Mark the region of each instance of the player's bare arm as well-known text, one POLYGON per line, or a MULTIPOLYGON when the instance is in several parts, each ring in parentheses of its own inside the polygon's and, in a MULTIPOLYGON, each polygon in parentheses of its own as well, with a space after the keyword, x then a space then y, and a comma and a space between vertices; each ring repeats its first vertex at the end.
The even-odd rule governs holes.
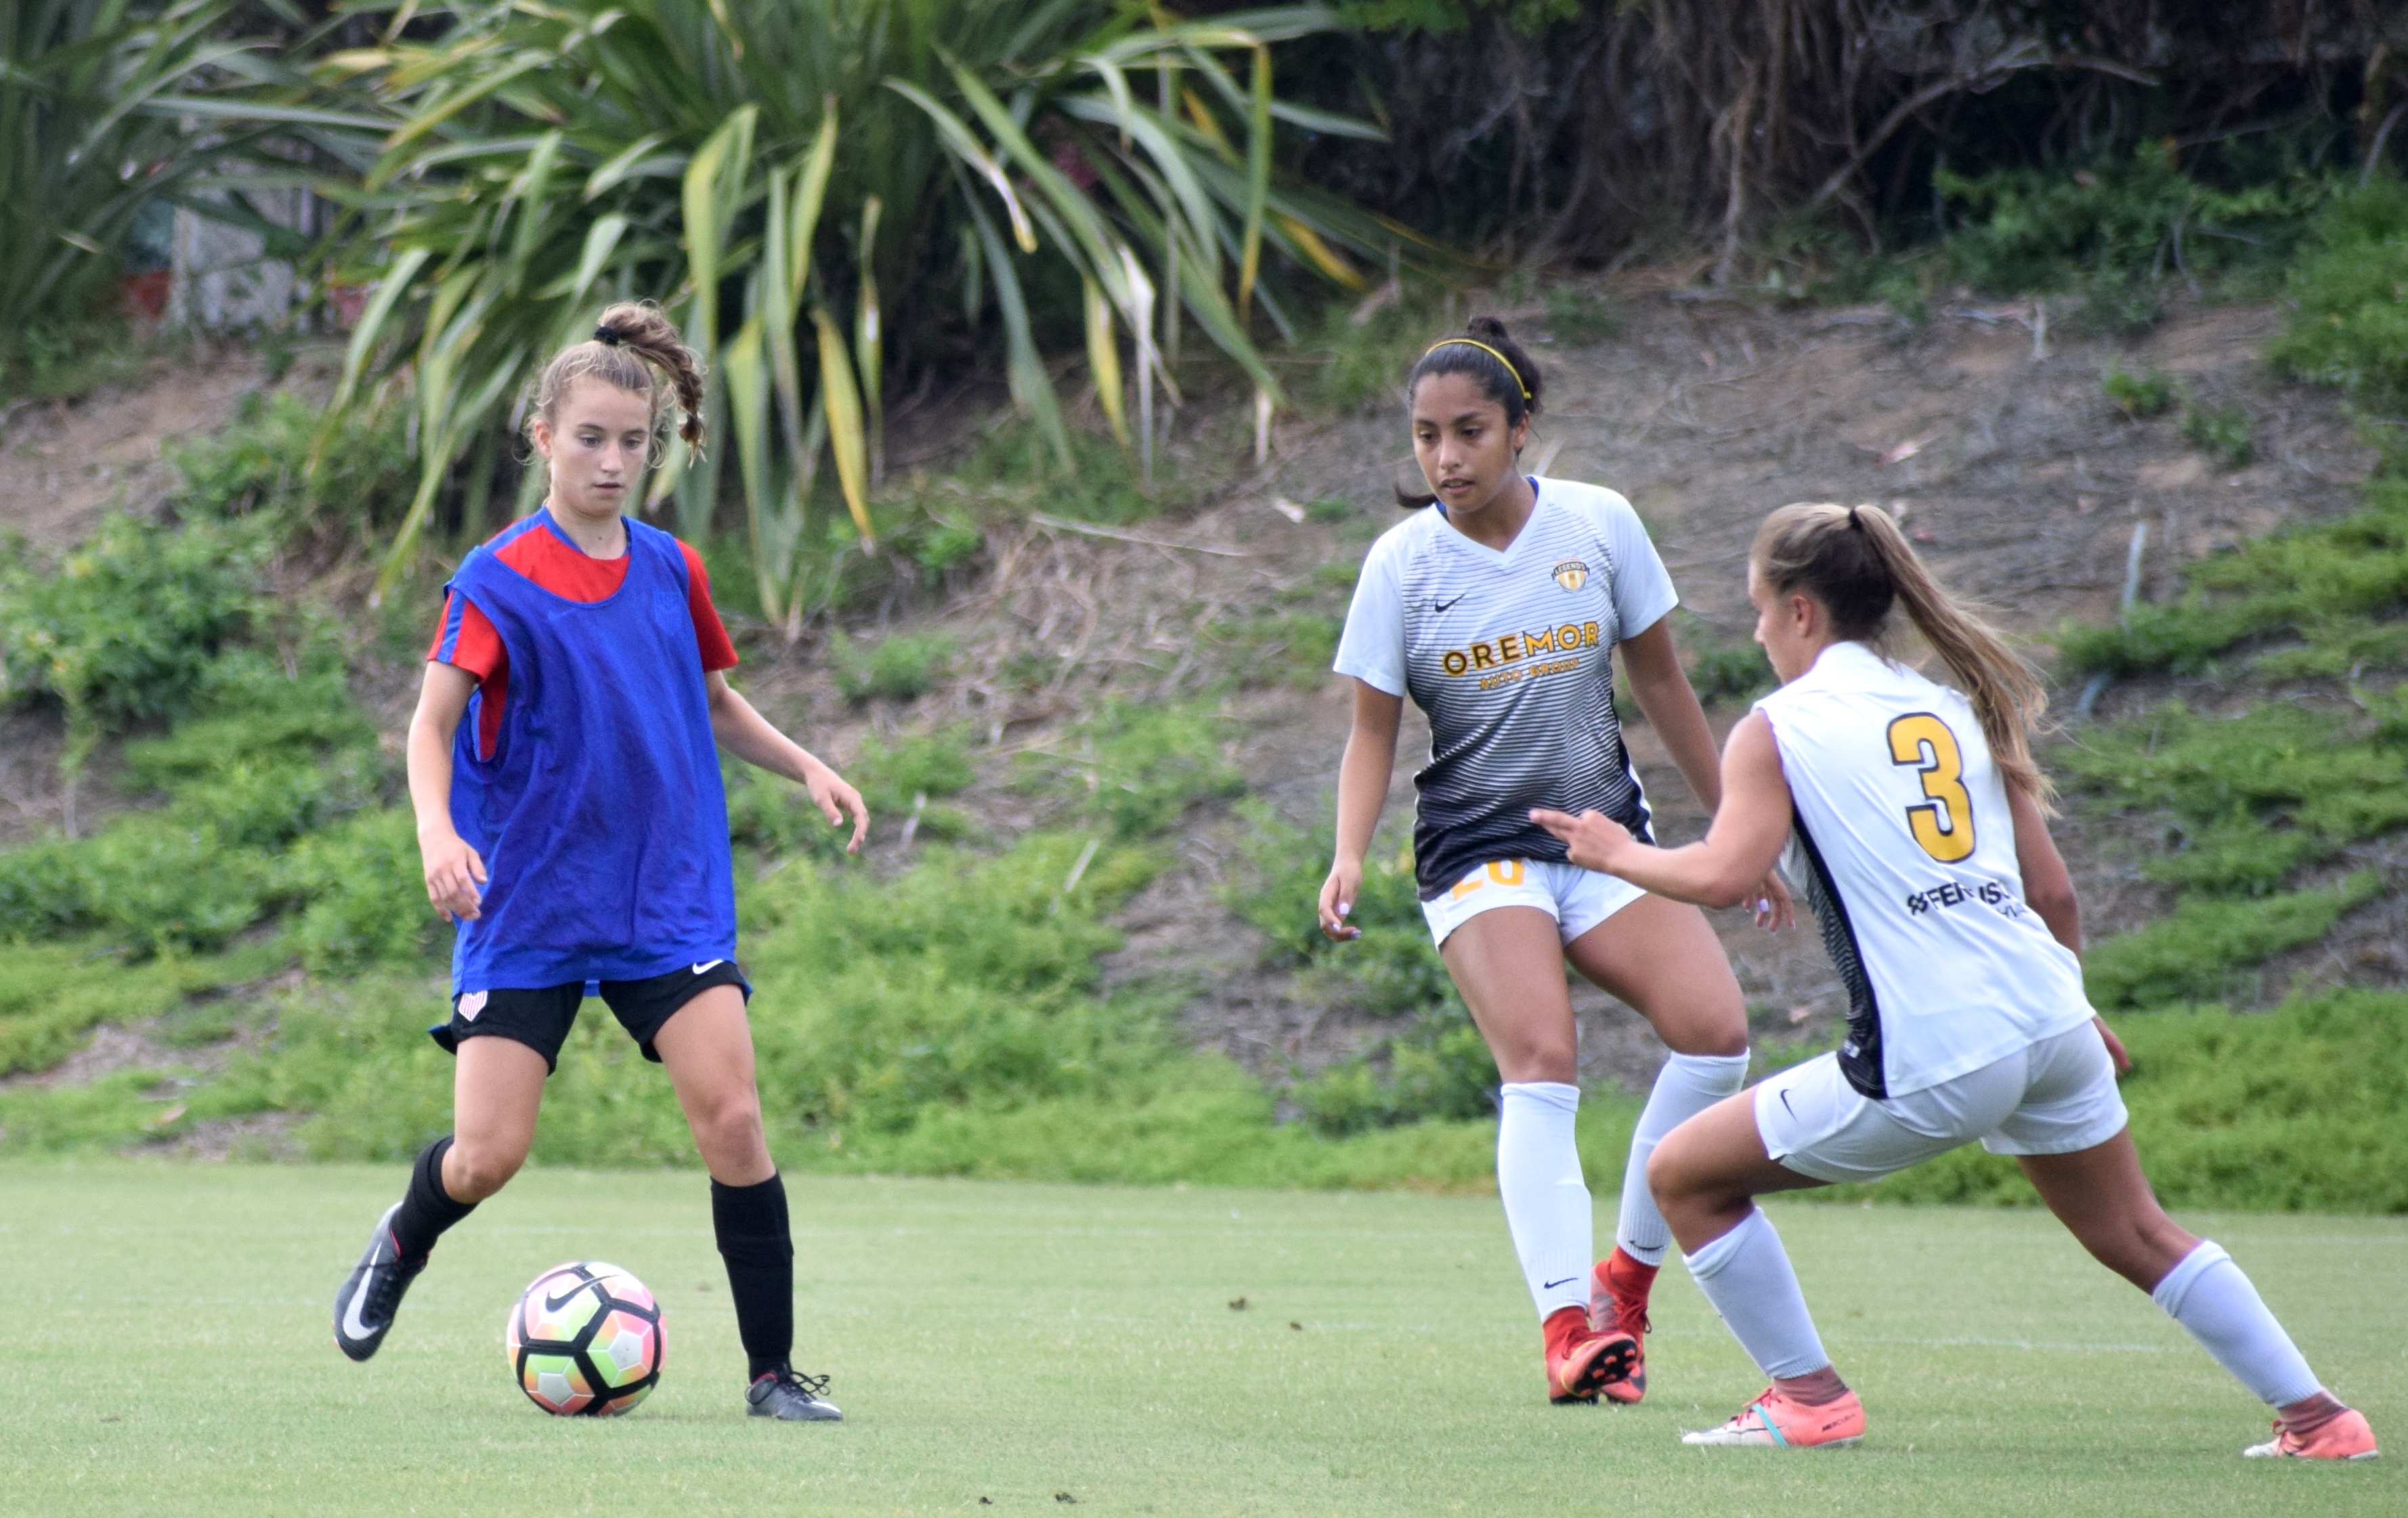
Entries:
MULTIPOLYGON (((1719 758, 1711 727, 1678 657, 1668 616, 1619 645, 1633 697, 1682 772, 1695 796, 1711 816, 1719 809, 1723 791, 1719 758)), ((1789 893, 1776 871, 1768 867, 1747 900, 1760 926, 1784 929, 1795 922, 1795 909, 1789 893)))
MULTIPOLYGON (((2056 845, 2038 803, 2019 790, 2009 790, 2008 799, 2026 904, 2042 920, 2057 941, 2078 956, 2084 952, 2079 903, 2069 871, 2056 845)), ((2120 1039, 2101 1018, 2094 1017, 2094 1024, 2118 1073, 2129 1073, 2133 1063, 2120 1039)))
POLYGON ((467 670, 432 660, 426 665, 420 699, 408 726, 406 747, 407 769, 426 890, 435 910, 451 920, 476 920, 480 911, 480 886, 489 879, 482 858, 457 833, 450 812, 453 740, 478 680, 467 670))
POLYGON ((1393 768, 1404 699, 1356 679, 1353 724, 1341 762, 1338 789, 1335 858, 1319 895, 1318 914, 1321 930, 1336 940, 1359 938, 1361 930, 1346 922, 1361 887, 1365 859, 1382 810, 1393 768))
POLYGON ((857 854, 865 840, 869 819, 862 795, 831 767, 781 733, 727 682, 724 671, 711 671, 706 679, 710 725, 718 745, 739 759, 803 785, 831 825, 840 825, 849 818, 853 825, 846 852, 857 854))
POLYGON ((1706 907, 1724 908, 1750 903, 1777 861, 1792 828, 1792 810, 1770 723, 1760 712, 1753 712, 1735 727, 1722 758, 1722 800, 1704 841, 1669 850, 1641 843, 1623 826, 1595 810, 1576 816, 1546 809, 1533 810, 1532 820, 1566 843, 1572 863, 1613 874, 1656 895, 1706 907))

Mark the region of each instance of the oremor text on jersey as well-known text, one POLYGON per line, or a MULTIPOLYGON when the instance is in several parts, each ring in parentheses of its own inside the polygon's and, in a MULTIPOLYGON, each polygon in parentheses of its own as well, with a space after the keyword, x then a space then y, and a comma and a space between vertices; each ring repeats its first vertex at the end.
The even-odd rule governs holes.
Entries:
POLYGON ((1647 838, 1649 813, 1614 716, 1610 652, 1614 643, 1649 629, 1678 602, 1669 577, 1630 505, 1611 490, 1538 478, 1536 504, 1519 534, 1501 552, 1467 537, 1434 507, 1416 513, 1383 536, 1367 556, 1334 667, 1393 695, 1410 695, 1430 719, 1430 762, 1417 774, 1416 874, 1420 895, 1427 900, 1486 862, 1508 859, 1563 860, 1564 846, 1526 820, 1533 807, 1602 811, 1647 838))

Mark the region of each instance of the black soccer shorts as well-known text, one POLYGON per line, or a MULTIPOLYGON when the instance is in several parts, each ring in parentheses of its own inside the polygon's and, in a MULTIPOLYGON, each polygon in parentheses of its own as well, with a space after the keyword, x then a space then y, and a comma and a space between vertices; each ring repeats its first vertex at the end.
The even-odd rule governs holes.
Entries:
MULTIPOLYGON (((456 995, 451 1019, 427 1030, 437 1043, 455 1054, 461 1039, 480 1036, 504 1037, 539 1052, 552 1070, 585 995, 585 981, 550 987, 496 989, 456 995)), ((734 960, 718 960, 643 980, 598 981, 599 994, 647 1060, 660 1062, 652 1040, 668 1019, 701 992, 721 985, 736 985, 748 1001, 752 990, 734 960)))

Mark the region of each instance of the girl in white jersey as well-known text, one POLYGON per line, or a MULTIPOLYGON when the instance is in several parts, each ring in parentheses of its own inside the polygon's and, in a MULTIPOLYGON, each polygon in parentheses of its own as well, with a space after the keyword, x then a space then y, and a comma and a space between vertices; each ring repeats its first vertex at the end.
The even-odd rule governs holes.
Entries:
MULTIPOLYGON (((1497 1180, 1512 1234, 1542 1325, 1549 1396, 1556 1402, 1638 1401, 1645 1390, 1642 1348, 1649 1289, 1670 1236, 1643 1182, 1649 1152, 1680 1121, 1739 1090, 1748 1066, 1743 1002, 1715 936, 1699 910, 1567 862, 1563 845, 1528 820, 1532 807, 1598 810, 1646 837, 1649 813, 1614 716, 1611 651, 1621 647, 1638 703, 1708 809, 1719 795, 1715 743, 1673 649, 1665 617, 1676 601, 1670 580, 1629 504, 1611 491, 1521 475, 1515 464, 1541 400, 1539 370, 1498 322, 1483 318, 1424 353, 1407 380, 1416 455, 1433 494, 1405 503, 1426 508, 1382 537, 1366 559, 1335 666, 1356 680, 1354 718, 1339 783, 1336 860, 1320 895, 1320 923, 1335 939, 1359 936, 1347 921, 1391 775, 1403 700, 1410 694, 1432 723, 1430 763, 1417 774, 1416 878, 1429 929, 1502 1074, 1497 1180), (1645 1015, 1671 1050, 1633 1136, 1612 1257, 1593 1265, 1591 1203, 1575 1142, 1577 1049, 1565 963, 1645 1015)), ((1763 918, 1786 920, 1786 894, 1773 879, 1757 895, 1763 918)))
POLYGON ((1835 1182, 1873 1181, 1973 1139, 2016 1158, 2043 1201, 2100 1261, 2143 1290, 2277 1415, 2274 1437, 2245 1454, 2359 1460, 2377 1454, 2366 1419, 2327 1394, 2236 1263, 2166 1217, 2138 1164, 2114 1078, 2129 1061, 2083 997, 2078 903, 2045 824, 2051 788, 2028 749, 2046 696, 2032 674, 1987 627, 1948 600, 1889 518, 1876 508, 1795 504, 1770 515, 1756 536, 1748 575, 1756 632, 1784 684, 1733 731, 1725 753, 1722 801, 1704 843, 1660 851, 1605 814, 1536 813, 1580 864, 1614 872, 1667 897, 1714 905, 1743 899, 1787 844, 1851 999, 1848 1034, 1839 1050, 1781 1073, 1683 1124, 1656 1147, 1648 1178, 1698 1284, 1773 1385, 1721 1427, 1684 1436, 1691 1444, 1807 1446, 1858 1442, 1865 1414, 1824 1353, 1786 1255, 1755 1196, 1835 1182), (1935 684, 1881 653, 1878 642, 1897 601, 1967 694, 1935 684))

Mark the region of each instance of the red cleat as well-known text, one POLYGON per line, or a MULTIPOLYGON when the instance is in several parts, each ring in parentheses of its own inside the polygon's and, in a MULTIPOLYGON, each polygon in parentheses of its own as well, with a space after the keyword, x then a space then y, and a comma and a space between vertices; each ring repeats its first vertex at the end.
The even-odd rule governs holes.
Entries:
POLYGON ((1600 1386, 1600 1395, 1609 1401, 1627 1405, 1641 1402, 1645 1393, 1644 1339, 1652 1326, 1647 1312, 1650 1292, 1658 1268, 1638 1262, 1617 1247, 1606 1260, 1598 1262, 1593 1269, 1589 1320, 1592 1328, 1598 1332, 1627 1335, 1634 1344, 1626 1376, 1600 1386))
POLYGON ((1544 1325, 1548 1390, 1551 1402, 1557 1404, 1595 1403, 1605 1386, 1626 1378, 1639 1345, 1629 1334, 1591 1329, 1584 1310, 1569 1306, 1551 1316, 1544 1325))
POLYGON ((2282 1457, 2324 1460, 2364 1460, 2377 1458, 2379 1452, 2370 1426, 2362 1414, 2355 1410, 2346 1410, 2304 1437, 2295 1436, 2279 1420, 2274 1424, 2275 1439, 2243 1449, 2244 1457, 2282 1457))

